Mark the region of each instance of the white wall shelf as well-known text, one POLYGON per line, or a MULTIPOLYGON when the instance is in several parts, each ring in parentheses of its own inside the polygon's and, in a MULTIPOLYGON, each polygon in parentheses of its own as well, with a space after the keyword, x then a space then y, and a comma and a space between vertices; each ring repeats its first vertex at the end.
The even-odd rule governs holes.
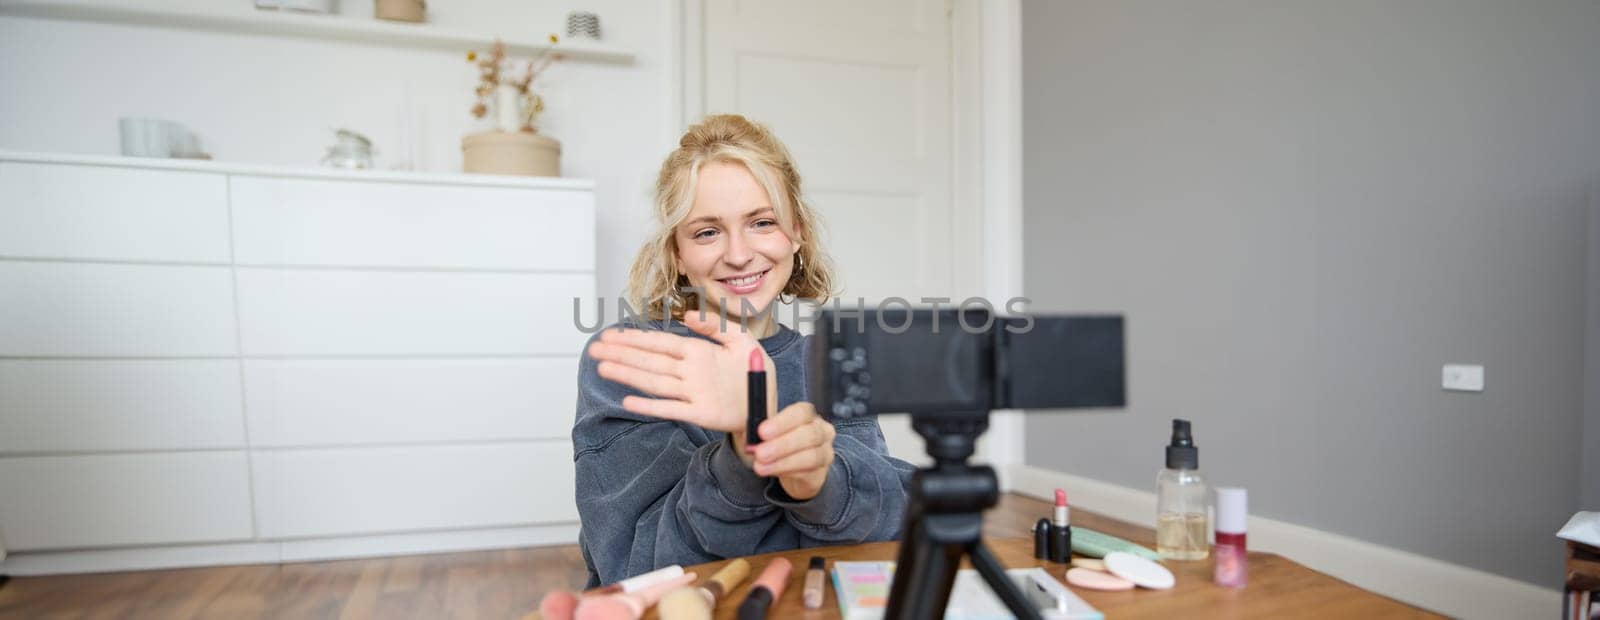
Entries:
MULTIPOLYGON (((405 47, 458 51, 483 50, 497 37, 494 33, 446 29, 427 24, 411 24, 333 15, 319 15, 270 10, 257 10, 242 0, 233 4, 210 7, 187 5, 182 7, 150 6, 113 0, 0 0, 0 14, 166 27, 179 27, 228 32, 314 38, 405 47)), ((632 50, 573 40, 553 47, 568 59, 631 64, 636 56, 632 50)), ((502 37, 511 56, 527 56, 552 47, 546 40, 502 37)))
POLYGON ((111 155, 35 152, 0 149, 0 161, 9 161, 144 170, 162 170, 270 177, 427 184, 591 191, 596 185, 593 179, 578 178, 379 170, 349 170, 326 167, 300 167, 189 159, 131 157, 111 155))

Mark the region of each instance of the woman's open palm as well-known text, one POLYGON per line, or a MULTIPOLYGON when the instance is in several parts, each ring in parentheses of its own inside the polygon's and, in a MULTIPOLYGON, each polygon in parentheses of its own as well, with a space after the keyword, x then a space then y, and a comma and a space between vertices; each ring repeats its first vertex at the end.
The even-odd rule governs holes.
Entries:
MULTIPOLYGON (((635 388, 654 397, 628 396, 621 403, 625 410, 647 416, 690 423, 709 430, 743 433, 747 419, 747 379, 750 350, 762 350, 756 337, 731 321, 724 326, 717 316, 686 312, 683 322, 694 331, 712 338, 714 342, 660 331, 632 328, 608 329, 588 348, 588 355, 599 361, 598 372, 601 377, 635 388)), ((763 350, 762 354, 767 374, 768 418, 776 415, 776 373, 771 360, 763 350)))

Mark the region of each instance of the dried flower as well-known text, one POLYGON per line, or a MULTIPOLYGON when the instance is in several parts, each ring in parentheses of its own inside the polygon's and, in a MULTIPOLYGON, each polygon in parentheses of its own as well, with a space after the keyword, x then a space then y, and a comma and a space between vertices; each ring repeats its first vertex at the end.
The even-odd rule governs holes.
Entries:
MULTIPOLYGON (((511 77, 515 71, 514 63, 506 61, 505 44, 497 38, 488 55, 480 60, 476 51, 468 51, 467 58, 469 62, 476 62, 479 70, 479 84, 473 89, 477 99, 470 111, 475 118, 482 118, 488 114, 488 106, 496 88, 503 85, 512 87, 517 90, 522 122, 521 131, 536 132, 532 119, 544 109, 544 99, 532 91, 531 85, 538 75, 553 63, 563 59, 564 55, 553 52, 551 47, 543 48, 527 62, 525 70, 520 76, 511 77)), ((559 37, 553 33, 547 36, 552 47, 560 41, 559 37)))

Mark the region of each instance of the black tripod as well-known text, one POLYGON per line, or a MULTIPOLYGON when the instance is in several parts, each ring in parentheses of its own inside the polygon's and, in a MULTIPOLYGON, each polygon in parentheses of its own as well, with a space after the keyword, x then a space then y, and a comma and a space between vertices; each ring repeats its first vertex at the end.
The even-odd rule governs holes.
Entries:
POLYGON ((971 415, 944 415, 926 419, 913 413, 913 428, 925 438, 927 454, 936 462, 913 477, 895 573, 885 618, 892 620, 923 620, 943 617, 962 558, 967 556, 984 580, 1018 620, 1041 620, 1040 614, 1035 610, 982 541, 982 512, 998 504, 999 486, 992 467, 971 465, 966 461, 974 452, 976 439, 987 429, 987 411, 971 415))

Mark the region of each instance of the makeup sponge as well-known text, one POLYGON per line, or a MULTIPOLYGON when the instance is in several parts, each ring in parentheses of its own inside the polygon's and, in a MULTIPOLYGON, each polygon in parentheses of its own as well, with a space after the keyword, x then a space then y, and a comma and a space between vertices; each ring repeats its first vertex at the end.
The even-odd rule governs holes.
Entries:
POLYGON ((1082 568, 1104 572, 1106 569, 1103 560, 1098 559, 1074 557, 1071 561, 1071 566, 1078 568, 1082 568))
POLYGON ((1065 578, 1070 585, 1087 589, 1108 591, 1129 590, 1134 588, 1134 583, 1116 576, 1096 570, 1081 568, 1072 568, 1065 573, 1065 578))
POLYGON ((1105 555, 1104 562, 1108 571, 1141 587, 1152 589, 1169 589, 1175 585, 1175 576, 1165 567, 1151 560, 1124 552, 1113 552, 1105 555))

